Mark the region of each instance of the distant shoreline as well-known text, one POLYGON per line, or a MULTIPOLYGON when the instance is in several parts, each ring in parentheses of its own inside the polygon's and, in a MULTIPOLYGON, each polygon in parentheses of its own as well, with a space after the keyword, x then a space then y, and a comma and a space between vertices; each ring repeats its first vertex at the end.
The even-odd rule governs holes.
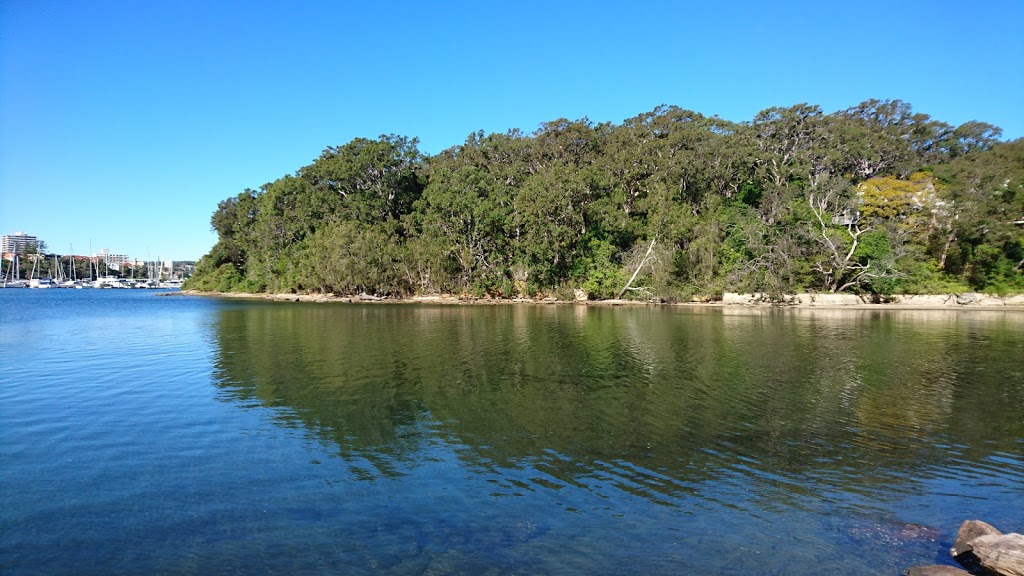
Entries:
POLYGON ((631 300, 573 300, 514 298, 480 298, 449 295, 433 295, 404 298, 384 298, 366 295, 350 296, 339 296, 332 294, 287 294, 210 292, 191 290, 162 294, 165 295, 186 295, 285 302, 332 303, 479 305, 531 304, 536 305, 568 305, 606 307, 627 306, 658 306, 690 308, 752 309, 901 310, 923 311, 927 310, 984 311, 1024 311, 1024 295, 1001 297, 977 294, 965 295, 927 295, 893 296, 891 301, 878 303, 865 302, 855 295, 817 294, 802 294, 786 296, 782 302, 761 300, 757 295, 726 294, 722 300, 669 303, 631 300))

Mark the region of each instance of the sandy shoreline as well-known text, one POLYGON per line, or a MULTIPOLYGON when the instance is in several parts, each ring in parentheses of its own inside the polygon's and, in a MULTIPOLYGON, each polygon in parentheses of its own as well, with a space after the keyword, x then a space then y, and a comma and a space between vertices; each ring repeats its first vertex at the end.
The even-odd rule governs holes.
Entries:
POLYGON ((669 303, 626 300, 597 300, 575 301, 570 300, 517 298, 507 299, 460 297, 451 295, 434 295, 405 298, 383 298, 364 295, 356 296, 339 296, 332 294, 282 294, 203 292, 190 290, 166 294, 192 295, 208 297, 262 300, 285 302, 326 303, 396 304, 487 305, 529 304, 536 305, 564 305, 605 307, 614 306, 657 306, 693 308, 756 309, 793 309, 888 310, 910 310, 1015 311, 1024 312, 1024 296, 1002 297, 979 295, 945 295, 899 296, 893 297, 893 301, 884 303, 867 303, 852 295, 795 295, 787 298, 786 303, 771 303, 758 300, 756 295, 726 294, 722 301, 669 303))

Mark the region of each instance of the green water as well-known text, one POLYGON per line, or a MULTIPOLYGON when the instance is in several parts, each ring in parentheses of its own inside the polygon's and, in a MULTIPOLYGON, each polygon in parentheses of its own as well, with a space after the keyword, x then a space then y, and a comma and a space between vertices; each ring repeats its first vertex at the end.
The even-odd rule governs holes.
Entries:
POLYGON ((338 310, 327 305, 223 312, 219 328, 218 381, 242 398, 290 409, 286 415, 349 451, 385 452, 399 458, 408 447, 397 441, 404 427, 435 421, 446 434, 475 448, 466 459, 506 464, 554 450, 588 462, 603 458, 633 459, 694 481, 693 468, 714 477, 715 447, 734 446, 737 456, 750 456, 763 468, 799 474, 843 470, 841 488, 872 484, 878 467, 892 467, 897 474, 942 458, 945 447, 925 441, 941 437, 992 451, 1015 452, 1024 436, 1024 346, 1022 318, 1000 313, 976 314, 791 311, 734 314, 663 309, 601 309, 525 306, 423 308, 376 306, 338 310), (869 469, 849 470, 850 463, 873 463, 869 469))

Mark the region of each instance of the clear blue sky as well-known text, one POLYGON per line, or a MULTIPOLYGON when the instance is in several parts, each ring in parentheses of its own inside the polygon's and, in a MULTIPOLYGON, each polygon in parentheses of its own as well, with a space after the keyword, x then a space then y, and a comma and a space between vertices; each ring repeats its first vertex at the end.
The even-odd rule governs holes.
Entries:
POLYGON ((1024 137, 1024 1, 999 1, 631 2, 400 2, 169 0, 124 1, 1 0, 0 19, 0 233, 26 232, 37 236, 58 252, 107 249, 139 258, 198 259, 216 242, 208 221, 220 200, 262 185, 313 161, 325 147, 391 132, 420 138, 422 151, 435 153, 464 141, 469 132, 533 131, 541 122, 562 118, 618 122, 666 103, 737 121, 749 120, 762 108, 809 102, 831 113, 870 98, 903 99, 918 111, 952 124, 978 119, 1003 127, 1005 140, 1024 137))

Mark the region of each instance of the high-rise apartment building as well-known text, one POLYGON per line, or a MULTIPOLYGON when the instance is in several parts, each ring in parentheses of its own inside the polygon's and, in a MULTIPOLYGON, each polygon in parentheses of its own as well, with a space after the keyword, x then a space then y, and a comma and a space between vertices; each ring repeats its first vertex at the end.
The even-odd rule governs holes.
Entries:
POLYGON ((24 254, 28 247, 38 248, 39 242, 35 236, 28 235, 21 231, 14 234, 0 236, 0 252, 7 254, 9 253, 24 254))

